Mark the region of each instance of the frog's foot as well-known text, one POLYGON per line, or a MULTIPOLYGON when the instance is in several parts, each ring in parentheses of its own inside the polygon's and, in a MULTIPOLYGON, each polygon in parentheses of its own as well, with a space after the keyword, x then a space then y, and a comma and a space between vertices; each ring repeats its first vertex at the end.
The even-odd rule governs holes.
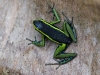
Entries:
POLYGON ((32 44, 39 45, 40 44, 42 40, 38 41, 36 39, 36 35, 35 37, 35 41, 29 40, 31 39, 26 38, 26 40, 30 41, 32 43, 28 43, 28 45, 32 44))
POLYGON ((66 60, 62 59, 64 60, 58 61, 60 62, 56 61, 59 63, 49 63, 45 64, 46 66, 49 65, 57 65, 59 66, 55 68, 57 69, 62 65, 66 63, 66 60))
POLYGON ((57 65, 59 66, 55 68, 58 69, 61 65, 65 64, 65 60, 63 59, 56 60, 55 58, 55 60, 59 63, 48 63, 44 64, 47 66, 48 65, 57 65))
POLYGON ((68 18, 64 13, 63 11, 62 13, 63 15, 67 21, 68 22, 70 22, 71 24, 71 22, 68 18))
POLYGON ((47 63, 44 65, 48 66, 46 65, 57 65, 59 66, 55 68, 58 69, 61 65, 58 63, 47 63))
POLYGON ((69 20, 69 19, 64 13, 63 11, 62 13, 65 18, 65 22, 66 20, 67 22, 70 26, 73 30, 74 29, 73 18, 74 18, 73 16, 71 20, 69 20))
POLYGON ((74 59, 76 57, 68 57, 70 58, 60 59, 58 60, 54 59, 59 63, 48 63, 44 65, 57 65, 59 66, 55 69, 58 69, 60 66, 65 64, 74 59))
POLYGON ((54 5, 54 2, 52 7, 47 1, 47 3, 50 9, 51 7, 52 10, 48 11, 49 13, 54 11, 53 10, 55 3, 54 5))
MULTIPOLYGON (((54 2, 52 7, 49 3, 47 3, 50 9, 51 8, 53 10, 49 10, 48 13, 53 12, 54 13, 53 8, 54 10, 54 4, 55 6, 54 2)), ((53 14, 53 21, 55 19, 55 15, 53 14)))

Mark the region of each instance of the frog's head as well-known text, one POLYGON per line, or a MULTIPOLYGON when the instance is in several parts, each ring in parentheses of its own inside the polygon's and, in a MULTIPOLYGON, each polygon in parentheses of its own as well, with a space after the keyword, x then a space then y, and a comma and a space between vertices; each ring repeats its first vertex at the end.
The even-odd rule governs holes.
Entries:
POLYGON ((33 23, 36 29, 41 29, 43 27, 41 21, 42 20, 34 20, 33 23))

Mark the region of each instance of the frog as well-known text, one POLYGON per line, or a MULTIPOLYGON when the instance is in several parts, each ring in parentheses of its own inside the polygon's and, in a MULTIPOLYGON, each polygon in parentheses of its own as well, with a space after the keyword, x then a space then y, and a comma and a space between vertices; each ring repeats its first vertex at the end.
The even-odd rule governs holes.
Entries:
POLYGON ((68 18, 64 13, 63 11, 62 13, 65 18, 63 22, 62 29, 59 28, 54 25, 61 22, 61 20, 56 9, 54 7, 54 3, 52 7, 49 3, 48 6, 49 6, 51 10, 50 12, 52 12, 54 16, 53 15, 53 20, 52 22, 48 22, 42 19, 38 19, 33 21, 33 25, 36 31, 38 31, 41 35, 42 33, 42 39, 39 41, 38 42, 35 35, 35 40, 33 41, 27 38, 25 39, 28 40, 32 43, 30 43, 27 45, 33 44, 37 46, 43 46, 41 47, 45 46, 45 38, 47 38, 53 42, 56 42, 54 43, 58 44, 58 46, 55 51, 53 56, 54 60, 58 63, 48 63, 44 65, 59 65, 56 69, 58 69, 60 65, 64 65, 65 64, 69 62, 74 59, 77 55, 77 53, 71 53, 65 52, 68 47, 69 47, 72 42, 76 43, 77 41, 76 29, 75 29, 73 21, 73 16, 71 20, 68 19, 68 18), (54 19, 55 17, 55 21, 54 19))

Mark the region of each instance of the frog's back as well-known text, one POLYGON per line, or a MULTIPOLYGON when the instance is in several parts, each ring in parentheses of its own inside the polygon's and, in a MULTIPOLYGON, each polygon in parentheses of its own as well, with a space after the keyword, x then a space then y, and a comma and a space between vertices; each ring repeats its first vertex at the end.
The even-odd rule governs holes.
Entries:
POLYGON ((40 19, 37 23, 36 21, 33 22, 36 27, 36 31, 37 30, 45 36, 53 41, 53 40, 60 43, 71 43, 71 39, 65 35, 63 31, 62 31, 58 28, 53 26, 46 22, 40 21, 40 19))

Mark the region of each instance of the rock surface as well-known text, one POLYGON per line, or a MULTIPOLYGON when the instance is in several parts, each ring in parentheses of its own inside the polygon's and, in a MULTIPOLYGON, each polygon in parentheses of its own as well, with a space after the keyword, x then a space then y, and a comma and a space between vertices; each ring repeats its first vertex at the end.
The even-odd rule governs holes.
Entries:
POLYGON ((100 75, 100 27, 100 1, 98 0, 59 0, 32 0, 0 0, 0 75, 100 75), (62 66, 58 69, 57 70, 54 68, 58 67, 56 65, 52 66, 45 66, 45 63, 55 62, 53 59, 53 54, 57 46, 58 45, 46 39, 46 43, 45 47, 38 47, 34 45, 28 45, 29 41, 26 40, 26 38, 28 38, 34 40, 34 36, 37 36, 38 39, 41 39, 41 35, 36 31, 32 25, 32 21, 36 19, 42 18, 49 22, 52 21, 52 13, 47 13, 48 10, 50 10, 47 5, 47 1, 48 2, 52 5, 54 3, 55 3, 55 7, 59 14, 62 22, 56 25, 56 26, 60 28, 62 27, 62 23, 64 19, 63 14, 62 16, 62 11, 66 13, 70 20, 72 16, 73 18, 74 16, 74 21, 75 27, 77 31, 77 39, 78 39, 77 43, 72 43, 68 49, 67 48, 66 52, 76 52, 78 55, 74 60, 62 66))

